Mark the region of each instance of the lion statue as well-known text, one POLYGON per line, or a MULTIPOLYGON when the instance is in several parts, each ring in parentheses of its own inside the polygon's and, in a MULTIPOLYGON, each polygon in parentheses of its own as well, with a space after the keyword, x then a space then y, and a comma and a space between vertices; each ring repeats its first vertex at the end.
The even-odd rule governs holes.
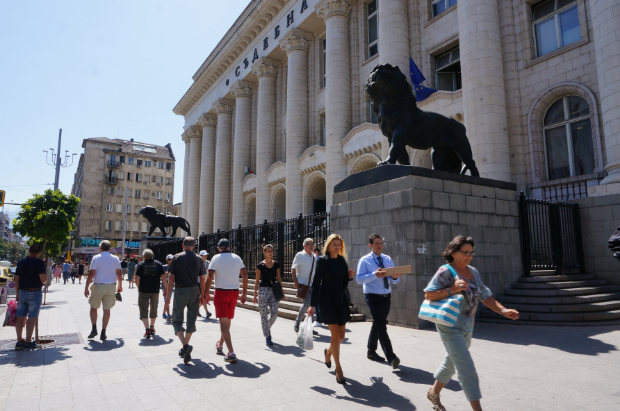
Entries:
POLYGON ((151 206, 145 206, 140 210, 140 214, 144 216, 150 224, 150 228, 147 236, 151 236, 157 227, 162 232, 162 236, 166 237, 165 227, 172 227, 170 237, 175 237, 177 229, 180 228, 187 232, 187 236, 191 236, 190 227, 189 223, 184 218, 172 215, 168 215, 158 212, 156 208, 151 206))
POLYGON ((389 146, 389 157, 377 165, 394 164, 398 161, 401 165, 409 165, 409 157, 405 146, 420 150, 433 149, 431 156, 433 169, 465 174, 468 169, 472 176, 479 177, 479 172, 473 159, 471 147, 467 138, 465 126, 455 120, 436 113, 423 111, 416 107, 416 99, 405 76, 398 67, 387 64, 381 64, 374 67, 366 84, 366 91, 370 96, 374 106, 374 112, 378 115, 379 125, 383 135, 388 138, 389 146))

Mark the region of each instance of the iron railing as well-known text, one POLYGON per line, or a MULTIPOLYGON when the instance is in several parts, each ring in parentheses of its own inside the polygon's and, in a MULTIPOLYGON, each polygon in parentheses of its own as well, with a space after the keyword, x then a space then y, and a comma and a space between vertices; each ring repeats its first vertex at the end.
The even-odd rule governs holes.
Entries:
MULTIPOLYGON (((330 213, 324 213, 302 216, 300 212, 298 217, 281 221, 271 222, 249 226, 223 231, 219 230, 213 233, 200 235, 197 240, 196 250, 206 250, 209 254, 209 260, 218 253, 217 246, 220 239, 225 238, 229 240, 232 252, 239 255, 244 262, 249 276, 254 278, 256 265, 263 260, 262 247, 266 244, 271 244, 274 248, 274 259, 281 264, 281 275, 284 280, 291 280, 291 266, 295 254, 303 249, 303 239, 312 238, 315 246, 322 246, 330 233, 330 213)), ((176 239, 174 240, 160 240, 149 242, 149 246, 153 251, 157 260, 164 262, 167 254, 175 254, 182 251, 182 240, 176 239)))
POLYGON ((526 198, 522 191, 519 197, 519 213, 521 232, 522 258, 524 276, 530 276, 531 270, 554 270, 559 274, 564 274, 565 269, 579 268, 581 273, 585 273, 585 267, 579 208, 578 204, 554 203, 543 200, 526 198))
POLYGON ((587 197, 587 186, 586 181, 575 181, 577 182, 564 183, 543 187, 543 198, 548 201, 554 202, 559 201, 567 201, 569 200, 587 197))

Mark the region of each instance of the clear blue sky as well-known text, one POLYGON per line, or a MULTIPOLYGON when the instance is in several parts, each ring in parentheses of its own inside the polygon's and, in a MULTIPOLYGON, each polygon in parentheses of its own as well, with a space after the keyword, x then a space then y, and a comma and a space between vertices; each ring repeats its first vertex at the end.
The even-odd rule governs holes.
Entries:
MULTIPOLYGON (((184 144, 181 140, 183 118, 174 114, 172 109, 192 83, 191 77, 247 5, 249 0, 95 1, 7 1, 0 1, 0 145, 0 189, 7 192, 6 201, 20 203, 52 186, 54 179, 54 167, 46 165, 44 149, 57 148, 58 129, 63 128, 62 151, 81 153, 82 139, 92 137, 123 138, 163 145, 171 142, 177 163, 174 198, 177 203, 182 199, 182 166, 184 159, 184 144)), ((72 167, 61 169, 60 190, 70 193, 78 157, 72 167)), ((14 218, 20 206, 6 206, 5 210, 14 218)))

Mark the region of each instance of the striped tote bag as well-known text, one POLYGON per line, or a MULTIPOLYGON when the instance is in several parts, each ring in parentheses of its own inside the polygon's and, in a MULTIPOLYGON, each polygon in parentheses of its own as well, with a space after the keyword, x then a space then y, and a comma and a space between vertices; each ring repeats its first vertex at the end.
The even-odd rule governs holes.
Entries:
MULTIPOLYGON (((444 299, 435 301, 424 300, 419 312, 419 318, 431 322, 449 327, 453 327, 457 321, 460 311, 460 303, 463 297, 461 294, 456 294, 444 299)), ((452 267, 447 265, 453 277, 456 278, 456 274, 452 267)))

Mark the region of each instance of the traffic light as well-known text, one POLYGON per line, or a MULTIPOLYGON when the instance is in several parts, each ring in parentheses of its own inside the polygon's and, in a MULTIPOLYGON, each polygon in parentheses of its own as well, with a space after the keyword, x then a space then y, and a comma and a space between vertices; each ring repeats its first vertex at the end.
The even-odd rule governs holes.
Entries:
POLYGON ((0 207, 3 206, 4 206, 5 198, 5 191, 1 190, 0 191, 0 207))

